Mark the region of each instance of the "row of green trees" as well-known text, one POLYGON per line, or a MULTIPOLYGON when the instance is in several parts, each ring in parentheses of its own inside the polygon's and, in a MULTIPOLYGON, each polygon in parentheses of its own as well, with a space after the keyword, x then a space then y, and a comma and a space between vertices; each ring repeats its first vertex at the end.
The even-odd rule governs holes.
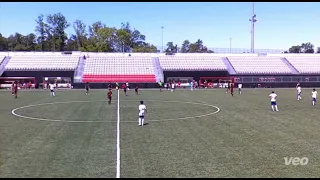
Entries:
MULTIPOLYGON (((4 37, 0 32, 0 51, 76 51, 99 52, 160 52, 155 45, 146 42, 146 36, 140 33, 140 31, 131 27, 129 23, 121 23, 121 28, 109 27, 100 21, 98 21, 90 25, 86 25, 83 21, 79 20, 70 23, 63 14, 59 13, 46 15, 41 14, 37 17, 36 22, 35 32, 27 35, 23 35, 18 32, 7 37, 4 37), (73 34, 69 35, 64 31, 71 26, 75 29, 73 34)), ((165 52, 172 53, 180 52, 181 53, 214 53, 205 46, 202 40, 198 39, 197 41, 192 43, 188 40, 185 40, 179 48, 178 45, 171 42, 166 43, 165 52)), ((314 53, 314 45, 309 42, 289 48, 290 49, 284 53, 314 53)), ((317 53, 320 53, 320 48, 317 48, 317 53)))
MULTIPOLYGON (((36 23, 35 32, 25 35, 18 33, 13 34, 8 37, 4 37, 0 32, 0 51, 77 51, 100 52, 158 52, 158 49, 152 44, 146 42, 146 37, 138 30, 131 27, 129 23, 122 23, 120 28, 109 27, 100 21, 98 21, 90 25, 86 25, 83 21, 79 20, 70 23, 63 14, 59 13, 54 14, 44 15, 42 14, 36 18, 36 23), (71 26, 75 29, 73 34, 69 35, 64 31, 71 26)), ((174 53, 179 51, 187 53, 200 52, 212 52, 205 47, 200 39, 194 43, 191 43, 187 40, 184 41, 181 49, 178 49, 178 46, 172 42, 168 42, 165 51, 174 53)))

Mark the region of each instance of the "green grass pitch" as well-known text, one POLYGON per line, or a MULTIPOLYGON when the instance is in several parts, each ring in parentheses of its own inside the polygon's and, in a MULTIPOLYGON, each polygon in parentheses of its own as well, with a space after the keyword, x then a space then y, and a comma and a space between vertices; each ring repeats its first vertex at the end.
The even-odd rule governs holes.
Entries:
MULTIPOLYGON (((320 104, 315 107, 311 106, 311 89, 303 89, 302 100, 297 102, 295 89, 274 89, 278 95, 279 112, 271 112, 270 107, 269 95, 272 89, 244 89, 242 95, 235 94, 234 98, 223 89, 193 91, 185 90, 159 92, 155 90, 141 90, 141 95, 135 95, 131 89, 126 97, 120 90, 120 137, 120 177, 128 178, 133 177, 312 177, 320 177, 320 104), (143 127, 138 127, 138 106, 140 100, 144 100, 148 110, 146 118, 147 125, 143 127), (308 165, 285 165, 284 157, 308 157, 308 165), (220 108, 219 113, 214 106, 220 108)), ((21 91, 18 99, 14 99, 8 91, 0 91, 0 177, 70 177, 77 178, 96 177, 101 178, 116 177, 117 163, 117 92, 113 90, 113 102, 109 106, 105 100, 106 90, 92 90, 87 97, 84 90, 56 90, 56 97, 51 97, 49 91, 21 91), (15 113, 23 117, 19 117, 12 115, 11 111, 17 107, 36 105, 16 110, 15 113)))

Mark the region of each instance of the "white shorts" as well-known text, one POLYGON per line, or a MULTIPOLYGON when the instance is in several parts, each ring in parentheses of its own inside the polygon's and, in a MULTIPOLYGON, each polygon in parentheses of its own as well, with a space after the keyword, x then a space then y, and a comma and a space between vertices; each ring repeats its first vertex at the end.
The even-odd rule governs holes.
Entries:
POLYGON ((139 113, 139 117, 142 118, 144 118, 145 114, 143 113, 139 113))

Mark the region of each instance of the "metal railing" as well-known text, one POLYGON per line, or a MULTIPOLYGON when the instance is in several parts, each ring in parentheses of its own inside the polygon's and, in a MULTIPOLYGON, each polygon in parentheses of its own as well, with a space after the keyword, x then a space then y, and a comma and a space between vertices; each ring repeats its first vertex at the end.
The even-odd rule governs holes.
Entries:
POLYGON ((266 76, 235 76, 235 81, 240 83, 279 83, 298 82, 320 82, 320 76, 313 75, 295 76, 270 76, 264 75, 266 76))
MULTIPOLYGON (((213 53, 230 54, 237 54, 250 53, 251 51, 251 49, 249 48, 224 48, 208 47, 208 50, 211 50, 215 52, 213 53)), ((289 50, 279 49, 255 49, 255 54, 265 53, 270 54, 279 54, 289 50)), ((157 46, 157 48, 161 53, 162 46, 157 46)), ((178 54, 181 50, 181 48, 178 48, 178 54)), ((163 47, 164 51, 167 47, 163 47)))

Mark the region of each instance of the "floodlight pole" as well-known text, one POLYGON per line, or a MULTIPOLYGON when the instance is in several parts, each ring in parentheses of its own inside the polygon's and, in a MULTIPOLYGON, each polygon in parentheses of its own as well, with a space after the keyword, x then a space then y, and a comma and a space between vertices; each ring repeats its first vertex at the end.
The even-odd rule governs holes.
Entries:
POLYGON ((162 32, 162 53, 164 51, 164 47, 163 45, 164 39, 163 41, 164 36, 163 38, 164 30, 164 26, 161 26, 162 32))
POLYGON ((251 53, 254 53, 254 36, 255 32, 254 29, 254 25, 257 20, 256 19, 256 14, 254 12, 254 1, 252 4, 252 15, 251 19, 248 20, 251 21, 251 53))

